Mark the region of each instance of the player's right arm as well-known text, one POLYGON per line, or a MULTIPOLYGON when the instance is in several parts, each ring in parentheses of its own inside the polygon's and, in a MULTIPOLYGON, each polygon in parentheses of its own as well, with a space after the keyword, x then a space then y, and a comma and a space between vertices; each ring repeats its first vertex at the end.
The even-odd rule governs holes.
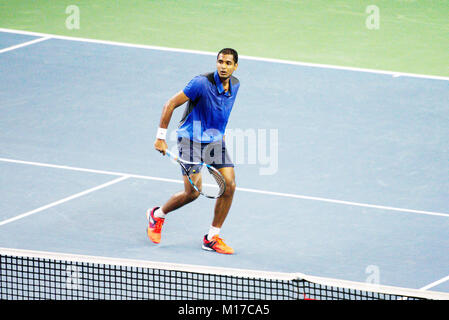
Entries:
POLYGON ((165 140, 165 134, 171 119, 174 109, 178 107, 187 102, 189 98, 187 97, 185 93, 181 90, 166 102, 163 108, 162 113, 159 124, 158 134, 156 140, 154 144, 155 149, 165 155, 165 151, 166 151, 168 147, 165 140))

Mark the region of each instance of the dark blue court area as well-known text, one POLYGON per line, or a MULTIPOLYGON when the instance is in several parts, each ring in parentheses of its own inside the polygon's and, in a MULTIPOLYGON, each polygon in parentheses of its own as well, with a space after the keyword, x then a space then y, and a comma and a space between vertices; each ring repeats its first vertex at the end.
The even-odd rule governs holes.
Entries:
MULTIPOLYGON (((269 271, 302 273, 318 276, 365 282, 375 273, 380 284, 420 289, 438 281, 428 290, 449 292, 449 226, 449 81, 428 78, 316 67, 241 58, 235 75, 242 84, 228 126, 238 189, 221 235, 237 252, 230 257, 201 250, 202 237, 209 230, 215 201, 203 197, 167 216, 160 245, 155 245, 147 238, 145 210, 161 205, 175 192, 182 190, 180 168, 154 149, 153 145, 163 105, 195 75, 215 70, 215 55, 52 38, 10 50, 5 49, 40 38, 0 31, 0 247, 269 271)), ((175 130, 185 107, 180 107, 173 115, 168 132, 169 148, 176 147, 175 130)))

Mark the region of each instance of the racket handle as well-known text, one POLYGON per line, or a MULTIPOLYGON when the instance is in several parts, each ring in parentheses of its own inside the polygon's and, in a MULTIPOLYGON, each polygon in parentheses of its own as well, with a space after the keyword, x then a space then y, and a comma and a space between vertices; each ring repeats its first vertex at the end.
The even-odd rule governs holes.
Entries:
POLYGON ((167 149, 165 153, 167 154, 165 155, 167 155, 175 160, 177 160, 178 157, 176 156, 167 149))

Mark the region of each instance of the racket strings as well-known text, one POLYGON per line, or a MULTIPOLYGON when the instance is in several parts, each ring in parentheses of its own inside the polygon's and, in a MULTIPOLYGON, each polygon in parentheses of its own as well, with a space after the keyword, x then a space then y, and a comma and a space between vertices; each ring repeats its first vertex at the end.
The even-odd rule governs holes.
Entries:
POLYGON ((220 174, 216 171, 208 167, 207 169, 212 176, 216 182, 219 188, 219 192, 218 192, 220 195, 223 194, 223 193, 225 189, 225 181, 221 174, 220 174))

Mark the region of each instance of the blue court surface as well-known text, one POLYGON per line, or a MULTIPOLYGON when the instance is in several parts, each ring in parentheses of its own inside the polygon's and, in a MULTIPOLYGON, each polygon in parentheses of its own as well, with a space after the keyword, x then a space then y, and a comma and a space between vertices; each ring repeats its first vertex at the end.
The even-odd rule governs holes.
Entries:
MULTIPOLYGON (((180 168, 154 150, 153 145, 163 104, 196 75, 215 70, 215 55, 128 46, 0 32, 0 247, 269 271, 306 273, 310 275, 365 282, 376 269, 380 284, 449 292, 449 107, 448 80, 387 73, 320 67, 260 60, 242 57, 235 75, 242 83, 228 126, 238 189, 220 236, 237 252, 229 257, 201 250, 202 237, 209 230, 215 201, 203 197, 167 216, 160 245, 153 244, 147 237, 145 210, 163 204, 172 194, 182 189, 180 168), (19 47, 11 48, 37 39, 43 40, 19 47)), ((169 127, 168 147, 175 148, 175 130, 183 112, 183 106, 175 111, 169 127)))

